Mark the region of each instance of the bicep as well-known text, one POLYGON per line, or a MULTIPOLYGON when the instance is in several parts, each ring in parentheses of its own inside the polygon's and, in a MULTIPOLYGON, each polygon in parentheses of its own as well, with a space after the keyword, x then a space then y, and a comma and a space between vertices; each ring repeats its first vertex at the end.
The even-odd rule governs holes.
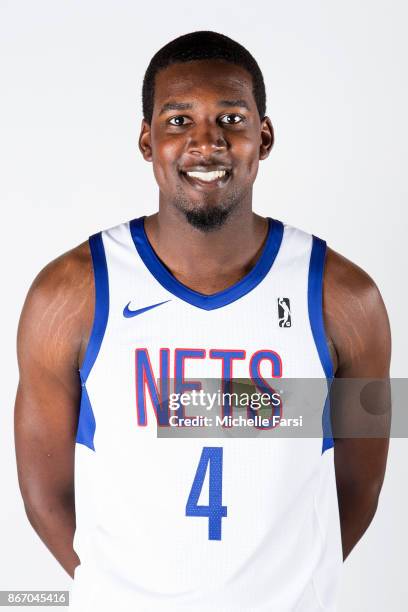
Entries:
POLYGON ((391 351, 391 334, 387 312, 380 291, 369 275, 356 265, 332 250, 328 249, 325 273, 324 291, 325 321, 328 335, 336 350, 339 362, 335 377, 342 378, 371 377, 369 378, 387 378, 389 374, 391 351))

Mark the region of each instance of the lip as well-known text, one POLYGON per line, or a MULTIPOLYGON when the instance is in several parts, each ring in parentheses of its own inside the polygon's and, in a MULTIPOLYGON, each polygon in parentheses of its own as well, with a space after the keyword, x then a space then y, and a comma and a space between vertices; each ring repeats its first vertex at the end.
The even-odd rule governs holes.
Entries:
POLYGON ((212 167, 195 166, 186 170, 180 170, 179 172, 183 180, 187 182, 191 186, 196 189, 200 191, 207 191, 221 188, 225 186, 229 181, 232 175, 231 169, 224 167, 218 166, 212 167), (195 177, 188 176, 187 172, 191 172, 195 171, 200 172, 212 171, 215 170, 225 170, 226 174, 222 177, 210 182, 207 182, 195 177))

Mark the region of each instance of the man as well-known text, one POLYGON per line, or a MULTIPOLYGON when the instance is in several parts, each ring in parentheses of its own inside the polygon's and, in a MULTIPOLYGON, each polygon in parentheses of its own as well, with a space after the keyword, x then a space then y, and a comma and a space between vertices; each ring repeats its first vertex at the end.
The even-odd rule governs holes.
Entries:
POLYGON ((295 611, 334 610, 341 565, 373 519, 385 473, 388 439, 333 439, 327 431, 313 438, 205 438, 166 439, 157 434, 163 415, 165 387, 173 377, 179 390, 198 388, 197 378, 250 378, 257 382, 272 378, 388 378, 390 357, 390 331, 385 307, 374 281, 358 267, 328 247, 323 240, 252 211, 252 190, 260 161, 268 158, 274 139, 271 121, 265 114, 265 88, 259 66, 246 49, 226 36, 206 31, 183 35, 162 48, 151 60, 143 84, 143 117, 139 145, 143 158, 152 164, 159 191, 159 212, 101 232, 49 264, 34 281, 23 309, 18 337, 20 375, 15 414, 16 447, 20 485, 29 521, 68 574, 74 578, 73 610, 140 610, 295 611))

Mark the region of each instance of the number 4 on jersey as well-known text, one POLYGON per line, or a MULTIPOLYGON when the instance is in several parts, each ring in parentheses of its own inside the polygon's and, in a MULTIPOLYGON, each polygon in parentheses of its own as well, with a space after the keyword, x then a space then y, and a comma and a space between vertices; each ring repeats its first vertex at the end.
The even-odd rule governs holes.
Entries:
POLYGON ((221 540, 221 526, 222 518, 227 516, 227 506, 222 506, 222 482, 223 460, 223 447, 204 447, 200 459, 197 470, 186 505, 186 516, 193 516, 206 517, 209 519, 208 528, 208 536, 209 540, 221 540), (203 505, 198 505, 198 502, 208 467, 209 467, 209 503, 207 506, 203 505))

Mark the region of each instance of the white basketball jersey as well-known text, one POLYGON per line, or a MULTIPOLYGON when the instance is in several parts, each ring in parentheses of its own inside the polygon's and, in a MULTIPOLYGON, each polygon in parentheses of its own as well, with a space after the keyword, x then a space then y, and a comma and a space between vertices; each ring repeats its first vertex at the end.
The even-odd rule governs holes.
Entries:
POLYGON ((270 218, 268 235, 259 259, 249 273, 234 285, 213 295, 204 295, 179 283, 157 256, 146 237, 143 217, 91 236, 90 243, 94 269, 96 296, 94 324, 81 372, 82 394, 75 458, 76 528, 74 547, 82 563, 76 568, 70 603, 75 612, 149 611, 166 612, 314 612, 335 610, 342 563, 342 552, 332 439, 323 426, 321 437, 280 437, 276 436, 160 437, 157 423, 163 415, 163 390, 171 379, 178 389, 193 389, 199 378, 260 380, 284 378, 323 379, 327 389, 313 408, 324 419, 325 400, 333 369, 325 334, 322 309, 322 284, 326 247, 324 240, 270 218))

